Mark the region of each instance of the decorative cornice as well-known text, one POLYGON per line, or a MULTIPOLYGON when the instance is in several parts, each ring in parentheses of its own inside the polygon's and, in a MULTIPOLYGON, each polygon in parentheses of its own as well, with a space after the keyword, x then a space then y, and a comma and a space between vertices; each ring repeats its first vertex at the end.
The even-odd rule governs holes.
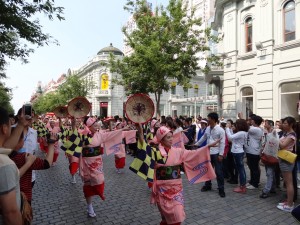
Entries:
POLYGON ((295 40, 287 42, 286 42, 280 45, 276 45, 274 48, 274 51, 278 51, 276 50, 282 51, 298 47, 300 47, 300 40, 295 40))

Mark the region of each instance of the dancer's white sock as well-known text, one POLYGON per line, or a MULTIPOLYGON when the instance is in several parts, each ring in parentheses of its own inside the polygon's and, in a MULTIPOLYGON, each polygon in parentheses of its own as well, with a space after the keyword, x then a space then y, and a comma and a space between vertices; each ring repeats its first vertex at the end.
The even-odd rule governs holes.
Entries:
POLYGON ((88 203, 87 208, 88 212, 93 214, 94 212, 94 210, 92 204, 93 203, 89 204, 88 203))

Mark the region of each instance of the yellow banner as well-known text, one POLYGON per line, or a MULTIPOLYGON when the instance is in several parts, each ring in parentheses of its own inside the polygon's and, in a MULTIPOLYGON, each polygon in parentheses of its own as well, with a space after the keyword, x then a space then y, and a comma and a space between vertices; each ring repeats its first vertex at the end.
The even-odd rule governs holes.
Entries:
POLYGON ((109 76, 107 74, 103 74, 102 76, 101 74, 101 90, 108 90, 109 84, 109 79, 108 81, 109 76))

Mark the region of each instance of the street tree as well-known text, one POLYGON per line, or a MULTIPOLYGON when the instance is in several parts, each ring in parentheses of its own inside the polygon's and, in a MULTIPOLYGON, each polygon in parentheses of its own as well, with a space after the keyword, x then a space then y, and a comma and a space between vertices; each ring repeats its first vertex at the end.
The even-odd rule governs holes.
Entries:
MULTIPOLYGON (((212 36, 210 30, 201 28, 202 23, 201 18, 196 18, 194 9, 187 11, 187 5, 183 5, 182 0, 170 0, 166 7, 160 6, 151 11, 149 4, 144 0, 129 0, 124 8, 132 14, 136 24, 136 29, 132 31, 125 27, 122 30, 126 38, 126 44, 133 50, 131 55, 126 56, 122 59, 118 60, 111 55, 109 64, 111 72, 115 72, 121 75, 121 77, 112 81, 125 86, 127 94, 142 93, 154 93, 155 96, 157 113, 159 112, 160 99, 163 91, 169 91, 171 80, 175 80, 179 85, 188 86, 190 79, 200 72, 208 72, 209 68, 208 66, 201 68, 198 63, 200 59, 199 53, 205 53, 209 50, 208 41, 219 41, 216 37, 212 36)), ((205 60, 214 64, 219 64, 219 57, 212 55, 205 60)))
POLYGON ((11 95, 11 91, 7 90, 8 89, 4 87, 4 84, 0 83, 0 106, 4 108, 10 113, 14 114, 14 111, 12 106, 10 102, 11 98, 12 98, 11 95))
POLYGON ((5 77, 5 73, 4 70, 7 63, 7 59, 13 59, 11 60, 20 59, 25 63, 28 61, 27 56, 34 51, 31 46, 39 46, 47 45, 51 42, 57 43, 49 34, 45 34, 42 30, 42 26, 36 17, 40 14, 45 14, 51 21, 55 17, 60 20, 64 20, 63 13, 63 7, 58 7, 54 5, 54 0, 34 0, 30 1, 22 0, 0 0, 0 77, 5 77))
POLYGON ((56 91, 40 95, 34 103, 33 106, 37 113, 40 114, 52 111, 55 107, 59 106, 63 106, 65 105, 72 99, 79 96, 85 97, 89 97, 89 93, 94 90, 95 86, 94 82, 87 79, 83 79, 81 78, 77 75, 68 75, 64 83, 60 85, 56 91))
POLYGON ((51 112, 54 108, 60 105, 64 105, 63 99, 61 99, 58 93, 54 92, 50 92, 50 93, 43 94, 41 95, 34 101, 33 106, 34 109, 37 114, 42 114, 47 112, 51 112))
POLYGON ((76 97, 80 96, 85 97, 89 97, 89 93, 95 89, 95 83, 92 81, 86 78, 81 78, 77 75, 75 74, 71 74, 73 75, 68 75, 65 82, 60 86, 59 85, 58 92, 59 96, 66 102, 67 102, 76 97))

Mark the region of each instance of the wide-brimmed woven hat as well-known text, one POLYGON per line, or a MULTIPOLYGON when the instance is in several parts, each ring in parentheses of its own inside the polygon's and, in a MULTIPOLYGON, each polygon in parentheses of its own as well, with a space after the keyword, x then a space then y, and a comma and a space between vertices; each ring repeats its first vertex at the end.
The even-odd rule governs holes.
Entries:
POLYGON ((91 103, 84 97, 77 97, 73 99, 68 103, 67 110, 69 114, 70 115, 75 118, 81 118, 87 115, 90 111, 91 107, 91 103))
POLYGON ((64 118, 68 116, 68 111, 67 106, 60 106, 56 107, 53 111, 53 113, 54 113, 56 117, 60 118, 64 118))
POLYGON ((133 95, 129 97, 125 105, 125 110, 127 118, 133 122, 143 124, 148 122, 153 116, 155 110, 153 102, 149 96, 145 94, 139 93, 133 95))

